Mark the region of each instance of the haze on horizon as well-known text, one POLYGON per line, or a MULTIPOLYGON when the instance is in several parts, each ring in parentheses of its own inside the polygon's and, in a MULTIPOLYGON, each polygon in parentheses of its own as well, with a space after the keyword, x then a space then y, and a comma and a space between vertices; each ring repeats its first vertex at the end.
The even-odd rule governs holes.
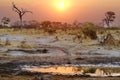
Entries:
POLYGON ((24 20, 32 20, 43 21, 48 20, 53 21, 70 22, 74 22, 76 20, 80 22, 89 22, 100 23, 101 21, 104 17, 105 12, 110 11, 112 11, 116 13, 116 18, 115 23, 120 25, 119 20, 120 22, 120 4, 119 6, 120 0, 23 0, 0 0, 0 19, 5 16, 10 18, 12 20, 10 21, 15 21, 19 20, 18 15, 14 12, 12 10, 12 2, 13 2, 20 8, 24 8, 24 9, 32 11, 33 12, 32 16, 31 14, 26 14, 26 16, 24 16, 24 20), (58 1, 62 1, 65 2, 65 8, 62 10, 59 9, 57 5, 56 7, 58 1))

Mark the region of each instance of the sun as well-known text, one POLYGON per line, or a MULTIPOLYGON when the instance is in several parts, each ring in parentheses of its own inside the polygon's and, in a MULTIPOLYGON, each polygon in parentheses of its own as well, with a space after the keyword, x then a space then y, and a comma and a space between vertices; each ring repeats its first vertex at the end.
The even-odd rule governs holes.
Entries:
POLYGON ((59 8, 64 8, 65 7, 65 3, 61 1, 61 2, 58 3, 59 8))
POLYGON ((69 8, 70 10, 71 5, 71 1, 69 0, 53 0, 53 7, 58 11, 63 12, 68 11, 69 8))

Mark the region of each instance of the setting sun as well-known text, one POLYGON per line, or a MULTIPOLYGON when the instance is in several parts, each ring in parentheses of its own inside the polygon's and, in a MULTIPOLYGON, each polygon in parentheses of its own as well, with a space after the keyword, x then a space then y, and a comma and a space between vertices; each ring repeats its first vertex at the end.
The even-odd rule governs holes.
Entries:
POLYGON ((62 12, 67 12, 72 5, 71 1, 72 2, 73 1, 65 0, 53 0, 53 3, 51 4, 53 7, 54 8, 57 10, 58 13, 59 11, 62 12))
POLYGON ((58 6, 61 8, 64 8, 65 7, 65 3, 63 2, 59 2, 58 6))

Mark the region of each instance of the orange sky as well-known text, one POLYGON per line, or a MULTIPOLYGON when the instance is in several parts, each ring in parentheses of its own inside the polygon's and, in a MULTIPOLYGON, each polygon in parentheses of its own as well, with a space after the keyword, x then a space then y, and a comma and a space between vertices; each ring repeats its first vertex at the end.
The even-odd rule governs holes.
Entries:
POLYGON ((120 0, 62 0, 63 1, 65 1, 65 6, 64 10, 60 10, 56 5, 58 1, 61 1, 61 0, 0 0, 0 20, 4 15, 12 19, 10 20, 18 20, 18 16, 12 11, 12 7, 11 3, 13 2, 21 8, 23 7, 24 8, 33 11, 33 14, 28 14, 23 18, 26 20, 32 20, 34 19, 40 21, 49 20, 54 21, 71 22, 75 21, 76 20, 80 22, 86 22, 90 21, 91 22, 95 22, 99 23, 104 16, 104 13, 107 11, 112 11, 116 12, 118 19, 117 17, 116 22, 117 24, 120 19, 120 0))

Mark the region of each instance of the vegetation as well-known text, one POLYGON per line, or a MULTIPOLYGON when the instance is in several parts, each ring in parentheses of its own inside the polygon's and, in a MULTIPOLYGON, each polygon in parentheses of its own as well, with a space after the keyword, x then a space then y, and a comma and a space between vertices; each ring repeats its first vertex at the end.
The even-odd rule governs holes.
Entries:
MULTIPOLYGON (((12 7, 14 12, 19 16, 19 21, 16 21, 10 25, 11 20, 11 19, 7 17, 3 17, 1 20, 2 25, 0 27, 0 33, 3 38, 0 39, 1 55, 0 53, 1 60, 0 58, 1 63, 0 64, 2 65, 9 62, 13 63, 17 63, 17 66, 20 62, 22 63, 26 62, 30 63, 33 62, 36 66, 49 63, 52 64, 61 64, 65 63, 72 64, 86 63, 100 63, 104 62, 104 63, 115 62, 119 61, 119 58, 110 57, 110 60, 108 55, 107 58, 105 53, 105 60, 104 58, 102 59, 101 55, 104 56, 104 54, 99 53, 99 51, 97 54, 97 50, 103 50, 101 49, 108 51, 104 48, 108 47, 112 47, 111 50, 112 50, 114 46, 116 50, 120 49, 120 27, 111 27, 111 26, 114 21, 116 17, 116 16, 115 12, 111 11, 106 12, 103 21, 104 25, 102 26, 89 22, 83 23, 75 22, 72 24, 65 23, 59 22, 45 21, 41 22, 34 20, 27 21, 23 21, 23 16, 28 13, 33 13, 30 11, 26 10, 22 8, 18 8, 14 3, 12 3, 12 7), (30 56, 32 57, 27 56, 17 57, 13 57, 12 55, 8 54, 10 49, 13 48, 13 50, 18 49, 25 49, 29 52, 34 53, 36 50, 32 52, 32 49, 36 49, 42 47, 45 46, 42 50, 38 50, 38 52, 46 54, 47 56, 30 56), (15 35, 19 34, 20 36, 19 32, 23 32, 21 33, 25 36, 25 40, 17 41, 15 37, 16 42, 12 42, 12 45, 9 38, 10 37, 3 39, 5 33, 5 37, 9 34, 15 35), (49 39, 51 40, 47 41, 46 39, 46 44, 42 43, 42 41, 38 42, 37 40, 41 39, 43 36, 47 36, 47 38, 50 37, 49 39), (45 47, 50 47, 48 46, 56 46, 55 48, 51 47, 56 50, 54 50, 48 51, 50 50, 45 47), (26 40, 28 37, 35 38, 35 43, 32 43, 33 40, 26 40), (52 51, 58 51, 60 53, 55 55, 55 52, 52 53, 52 51), (58 45, 58 48, 66 48, 64 49, 66 50, 60 49, 60 51, 56 49, 58 45), (91 43, 87 43, 90 39, 91 43), (51 55, 48 55, 45 53, 50 53, 51 55), (96 40, 100 37, 101 40, 96 40), (107 25, 107 28, 105 28, 105 25, 107 25), (10 26, 11 27, 7 27, 9 24, 10 26), (74 58, 77 56, 79 58, 74 58), (73 57, 73 53, 75 53, 74 55, 73 57), (52 35, 52 40, 51 38, 52 35), (88 48, 88 53, 87 51, 88 48)), ((23 74, 23 76, 20 75, 16 76, 10 74, 10 75, 5 73, 4 75, 1 71, 1 69, 4 73, 4 66, 1 66, 0 69, 1 74, 0 75, 0 80, 10 80, 8 79, 15 80, 36 80, 35 76, 27 76, 23 74)), ((102 70, 106 73, 120 73, 120 68, 113 68, 107 67, 103 68, 99 67, 82 67, 78 70, 84 69, 84 73, 95 73, 96 69, 98 69, 102 70)), ((74 77, 70 78, 69 75, 67 78, 62 76, 62 80, 80 80, 78 77, 77 79, 74 77)), ((59 79, 60 76, 54 76, 52 80, 61 80, 61 78, 59 79)), ((11 66, 7 66, 7 71, 11 71, 8 69, 14 66, 13 65, 11 66)), ((98 79, 93 79, 96 80, 100 80, 98 79)), ((106 79, 106 80, 110 80, 110 79, 106 79)), ((115 80, 113 79, 111 79, 111 80, 115 80)))
POLYGON ((94 40, 97 39, 97 29, 95 25, 91 23, 85 23, 84 25, 83 23, 82 31, 85 36, 85 37, 89 37, 89 38, 94 40))
POLYGON ((27 45, 25 40, 23 40, 22 42, 21 40, 19 47, 22 48, 27 48, 27 45))
POLYGON ((30 12, 28 13, 33 13, 30 11, 25 10, 22 8, 21 10, 17 7, 16 6, 14 3, 12 3, 13 7, 13 11, 17 13, 19 15, 20 23, 21 23, 21 27, 20 28, 22 32, 23 19, 23 17, 26 13, 30 12))
POLYGON ((7 45, 11 45, 11 43, 7 38, 5 43, 6 47, 7 45))
POLYGON ((1 21, 1 22, 5 28, 5 25, 6 27, 8 23, 9 25, 10 19, 6 17, 3 17, 1 21))
POLYGON ((109 25, 113 22, 116 17, 115 18, 115 13, 113 11, 109 11, 105 13, 105 19, 104 17, 103 21, 105 24, 106 25, 109 27, 112 25, 109 25))

